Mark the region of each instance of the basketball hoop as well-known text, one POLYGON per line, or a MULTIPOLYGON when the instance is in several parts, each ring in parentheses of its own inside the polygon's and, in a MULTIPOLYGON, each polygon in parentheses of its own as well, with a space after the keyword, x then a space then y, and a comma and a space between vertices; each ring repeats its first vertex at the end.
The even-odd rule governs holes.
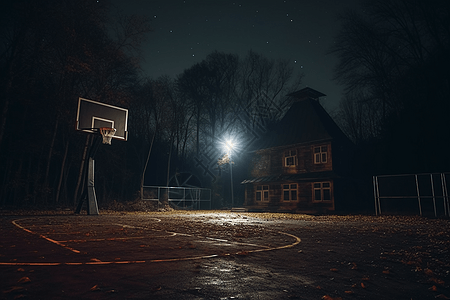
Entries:
POLYGON ((101 135, 102 135, 103 140, 103 144, 111 144, 112 137, 115 135, 116 129, 114 128, 105 127, 101 127, 99 130, 101 135))

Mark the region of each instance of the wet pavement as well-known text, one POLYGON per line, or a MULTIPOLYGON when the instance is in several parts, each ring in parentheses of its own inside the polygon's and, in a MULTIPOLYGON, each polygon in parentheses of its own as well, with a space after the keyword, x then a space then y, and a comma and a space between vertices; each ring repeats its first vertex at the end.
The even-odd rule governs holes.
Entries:
POLYGON ((358 216, 325 217, 217 212, 199 212, 193 213, 173 212, 167 213, 106 214, 98 216, 2 216, 0 220, 0 299, 286 299, 431 299, 449 297, 449 220, 430 220, 422 218, 406 218, 358 216))

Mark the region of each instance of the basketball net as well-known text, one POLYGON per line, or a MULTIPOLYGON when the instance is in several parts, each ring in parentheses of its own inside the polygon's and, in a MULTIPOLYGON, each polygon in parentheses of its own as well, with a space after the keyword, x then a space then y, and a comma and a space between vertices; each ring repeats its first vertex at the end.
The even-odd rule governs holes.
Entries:
POLYGON ((100 133, 102 136, 103 141, 102 139, 103 144, 107 144, 111 145, 111 141, 113 136, 115 135, 116 129, 114 128, 103 127, 101 128, 100 129, 100 133))

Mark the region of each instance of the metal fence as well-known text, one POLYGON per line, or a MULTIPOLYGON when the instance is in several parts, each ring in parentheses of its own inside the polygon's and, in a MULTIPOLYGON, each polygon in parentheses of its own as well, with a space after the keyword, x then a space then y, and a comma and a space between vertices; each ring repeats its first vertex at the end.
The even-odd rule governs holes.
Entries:
POLYGON ((450 173, 427 173, 423 174, 415 174, 385 175, 373 176, 373 184, 375 203, 375 212, 377 216, 382 213, 383 206, 383 212, 406 213, 419 213, 420 215, 449 216, 450 210, 447 184, 450 173))
POLYGON ((175 187, 148 186, 144 186, 143 191, 142 200, 151 201, 156 201, 158 206, 162 204, 163 201, 167 200, 170 206, 176 209, 194 210, 198 210, 211 209, 211 190, 204 188, 175 187))

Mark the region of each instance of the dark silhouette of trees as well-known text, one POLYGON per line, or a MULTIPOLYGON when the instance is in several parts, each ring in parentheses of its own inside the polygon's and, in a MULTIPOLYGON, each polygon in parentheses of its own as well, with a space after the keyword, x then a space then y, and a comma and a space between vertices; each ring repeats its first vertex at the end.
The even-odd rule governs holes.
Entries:
POLYGON ((178 78, 177 85, 179 93, 189 102, 189 106, 195 118, 196 124, 195 130, 197 155, 199 155, 199 148, 214 142, 218 138, 217 133, 232 132, 238 132, 242 134, 261 125, 267 120, 275 120, 283 115, 287 104, 285 95, 295 90, 301 82, 301 76, 295 77, 292 69, 285 60, 270 60, 250 50, 247 55, 242 59, 235 55, 216 52, 211 53, 205 60, 184 71, 178 78))
POLYGON ((253 51, 249 51, 243 60, 240 67, 239 85, 235 92, 239 103, 239 109, 245 111, 248 119, 251 130, 263 124, 268 120, 276 120, 282 117, 286 111, 288 103, 285 96, 289 93, 297 90, 301 82, 302 74, 295 75, 292 68, 287 60, 279 60, 269 59, 253 51))
MULTIPOLYGON (((162 144, 166 141, 169 143, 169 154, 166 158, 168 167, 170 170, 171 152, 173 143, 178 132, 176 131, 183 126, 177 123, 183 121, 176 115, 180 113, 174 93, 175 91, 172 80, 166 77, 162 77, 156 80, 147 79, 140 88, 138 93, 130 108, 130 128, 134 129, 131 135, 135 140, 133 144, 139 160, 140 178, 140 194, 143 195, 143 187, 145 184, 145 177, 155 143, 162 144)), ((161 155, 161 151, 157 155, 161 155)), ((158 177, 162 177, 160 173, 158 177)))
POLYGON ((0 206, 33 207, 74 206, 85 186, 85 169, 89 146, 96 136, 74 130, 78 98, 83 97, 129 109, 129 138, 127 142, 113 141, 113 145, 99 147, 96 157, 96 193, 100 206, 114 200, 135 200, 145 184, 167 185, 170 177, 177 171, 190 170, 194 172, 196 158, 205 157, 202 173, 213 172, 222 153, 216 153, 219 139, 223 138, 225 133, 238 134, 243 141, 249 136, 256 137, 255 132, 262 129, 268 120, 275 120, 283 115, 287 103, 284 96, 298 87, 301 77, 295 78, 287 61, 268 59, 252 51, 242 59, 234 54, 212 52, 202 61, 187 69, 175 79, 168 78, 148 79, 141 77, 138 61, 142 55, 140 45, 146 33, 150 31, 148 19, 135 16, 112 15, 107 1, 70 0, 20 0, 7 2, 4 10, 0 11, 0 111, 0 206))
POLYGON ((214 52, 209 55, 201 62, 186 70, 177 79, 178 92, 188 101, 191 111, 195 118, 196 126, 195 130, 196 136, 196 153, 199 154, 201 143, 206 144, 211 143, 216 139, 216 130, 223 130, 232 106, 234 105, 234 98, 233 91, 236 87, 236 79, 238 75, 238 67, 239 61, 237 55, 214 52))
POLYGON ((421 1, 404 1, 376 0, 365 2, 363 13, 350 12, 342 17, 343 25, 331 52, 337 54, 339 61, 335 73, 336 80, 345 86, 346 98, 341 104, 340 117, 344 130, 359 144, 371 150, 376 149, 375 154, 369 158, 372 162, 371 171, 381 173, 449 171, 450 159, 442 154, 439 149, 443 142, 448 138, 449 126, 446 119, 450 109, 450 56, 450 2, 441 0, 421 1))
MULTIPOLYGON (((272 60, 250 50, 245 57, 241 58, 236 55, 223 53, 216 51, 207 56, 204 60, 185 70, 177 79, 178 98, 188 104, 186 108, 189 112, 189 119, 185 124, 191 138, 191 153, 196 155, 192 161, 197 161, 203 169, 190 165, 191 170, 203 171, 216 179, 220 180, 223 167, 218 168, 217 162, 224 154, 220 146, 226 138, 233 137, 240 141, 240 154, 242 155, 253 146, 267 126, 270 121, 275 121, 283 116, 288 106, 286 95, 299 87, 301 76, 295 77, 292 69, 286 60, 272 60)), ((245 160, 243 155, 241 164, 235 166, 235 180, 238 181, 240 175, 245 175, 245 160)), ((213 186, 218 187, 223 185, 217 182, 213 186)), ((233 161, 241 159, 235 155, 233 161)))
MULTIPOLYGON (((137 56, 131 56, 133 50, 138 48, 144 33, 149 31, 146 19, 130 17, 116 26, 117 39, 110 37, 112 30, 109 26, 109 8, 104 1, 32 1, 7 1, 2 13, 0 60, 0 97, 1 104, 0 138, 1 172, 2 180, 0 195, 2 205, 22 205, 32 206, 72 204, 82 185, 76 183, 82 181, 83 167, 83 148, 90 137, 74 131, 77 98, 81 96, 127 107, 131 99, 130 88, 138 82, 137 56)), ((116 166, 112 163, 106 163, 105 173, 116 166)))

